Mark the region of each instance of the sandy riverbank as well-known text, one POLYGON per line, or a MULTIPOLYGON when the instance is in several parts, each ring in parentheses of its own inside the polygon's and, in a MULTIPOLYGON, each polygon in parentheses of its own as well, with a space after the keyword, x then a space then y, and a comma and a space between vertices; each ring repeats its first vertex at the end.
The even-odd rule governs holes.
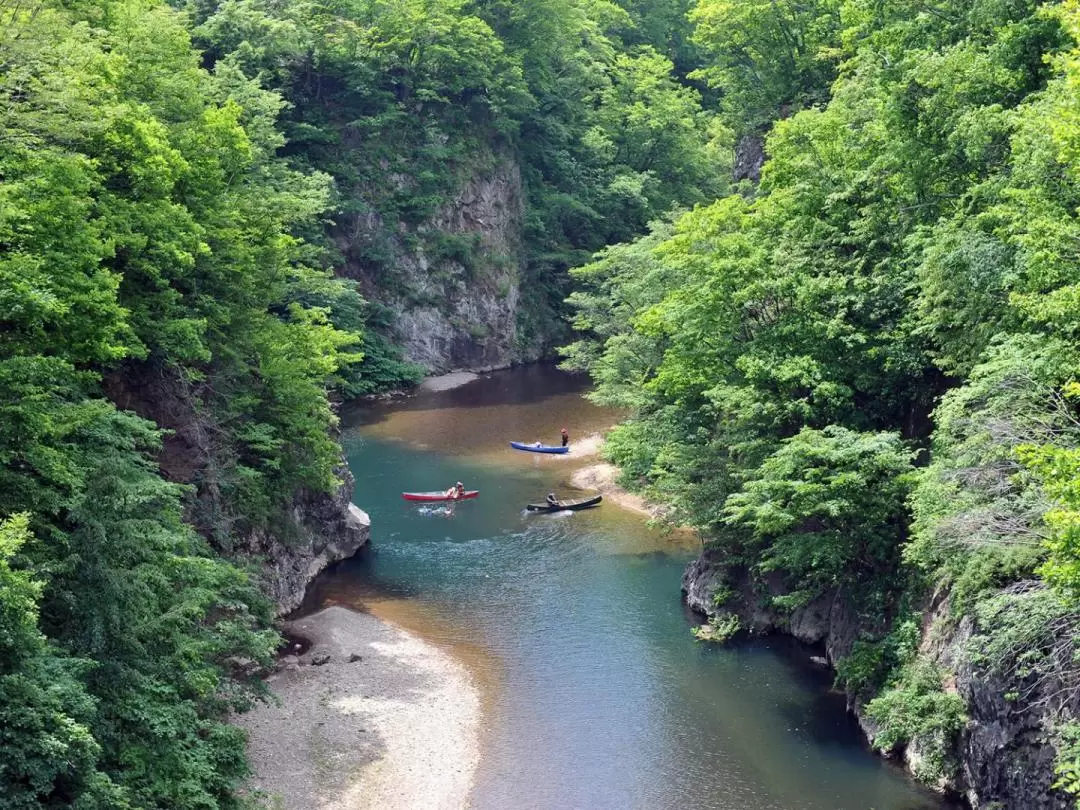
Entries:
MULTIPOLYGON (((576 469, 571 472, 568 483, 573 488, 599 492, 608 500, 624 508, 652 519, 662 519, 667 511, 664 506, 653 503, 640 496, 627 491, 616 482, 620 471, 615 465, 601 462, 576 469)), ((598 432, 585 437, 579 441, 571 442, 571 453, 553 457, 571 461, 583 461, 597 459, 600 455, 605 439, 598 432)))
POLYGON ((665 515, 665 507, 648 501, 644 498, 628 491, 618 485, 616 481, 619 471, 616 466, 606 463, 600 463, 575 470, 570 474, 569 485, 577 489, 598 491, 607 499, 626 509, 639 513, 652 519, 662 519, 665 515))
POLYGON ((478 692, 465 668, 444 652, 413 635, 369 615, 337 606, 285 624, 286 631, 310 640, 313 645, 298 659, 285 659, 283 669, 269 678, 269 686, 280 700, 280 705, 263 705, 236 720, 249 734, 249 754, 255 774, 253 786, 271 795, 271 805, 286 810, 313 808, 320 810, 455 810, 466 807, 479 756, 480 705, 478 692))
POLYGON ((460 387, 480 378, 480 374, 467 371, 459 371, 426 378, 419 384, 418 390, 425 392, 441 392, 460 387))
POLYGON ((602 435, 598 433, 594 433, 576 441, 571 441, 570 445, 571 449, 569 453, 564 456, 560 456, 560 458, 572 461, 579 461, 592 458, 598 456, 603 443, 603 439, 602 435))

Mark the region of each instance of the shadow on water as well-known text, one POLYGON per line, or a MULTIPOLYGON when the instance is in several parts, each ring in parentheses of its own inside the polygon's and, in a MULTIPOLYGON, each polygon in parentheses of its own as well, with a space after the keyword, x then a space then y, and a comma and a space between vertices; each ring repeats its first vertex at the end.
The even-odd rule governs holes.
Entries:
POLYGON ((486 408, 536 404, 569 394, 577 394, 586 390, 589 383, 587 375, 562 372, 552 363, 539 363, 504 372, 494 372, 482 375, 477 379, 458 387, 443 391, 419 391, 404 397, 370 403, 358 402, 344 404, 342 411, 343 422, 355 426, 369 426, 385 421, 394 413, 469 408, 482 406, 486 408))
POLYGON ((385 599, 392 598, 408 600, 420 597, 423 589, 416 583, 397 581, 391 585, 380 583, 378 575, 378 556, 382 550, 369 543, 364 546, 352 557, 330 566, 309 586, 302 604, 293 615, 298 616, 307 615, 330 603, 341 603, 346 598, 358 606, 362 605, 365 599, 385 599))

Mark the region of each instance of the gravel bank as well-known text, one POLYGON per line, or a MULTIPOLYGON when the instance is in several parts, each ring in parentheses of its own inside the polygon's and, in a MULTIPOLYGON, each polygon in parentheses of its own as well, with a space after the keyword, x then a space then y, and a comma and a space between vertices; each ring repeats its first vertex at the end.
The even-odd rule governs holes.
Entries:
POLYGON ((324 810, 458 810, 465 807, 477 765, 480 710, 478 694, 465 668, 441 650, 379 619, 337 606, 285 624, 286 632, 311 640, 312 646, 301 656, 284 658, 283 668, 268 680, 281 705, 263 705, 235 721, 249 733, 249 754, 255 774, 253 786, 271 795, 271 805, 286 810, 309 808, 324 810))
POLYGON ((654 519, 664 518, 666 511, 664 507, 650 502, 638 495, 628 492, 615 482, 620 470, 612 464, 600 463, 574 470, 570 476, 569 485, 577 489, 598 491, 607 499, 627 509, 654 519))
POLYGON ((464 385, 477 379, 481 376, 476 373, 465 371, 459 371, 437 376, 425 378, 420 384, 419 390, 427 392, 438 392, 450 390, 464 385))

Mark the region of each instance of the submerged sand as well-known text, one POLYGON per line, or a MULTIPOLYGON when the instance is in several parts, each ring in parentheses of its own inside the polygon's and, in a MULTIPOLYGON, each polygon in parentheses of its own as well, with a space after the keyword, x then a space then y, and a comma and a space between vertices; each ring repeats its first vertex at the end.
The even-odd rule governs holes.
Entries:
POLYGON ((269 678, 269 686, 279 699, 279 705, 263 705, 236 720, 249 734, 248 752, 255 775, 253 786, 270 795, 270 805, 288 810, 306 808, 329 810, 453 810, 466 807, 478 760, 480 705, 478 693, 466 669, 442 650, 375 617, 337 606, 285 624, 285 631, 313 642, 301 658, 286 658, 282 669, 269 678))

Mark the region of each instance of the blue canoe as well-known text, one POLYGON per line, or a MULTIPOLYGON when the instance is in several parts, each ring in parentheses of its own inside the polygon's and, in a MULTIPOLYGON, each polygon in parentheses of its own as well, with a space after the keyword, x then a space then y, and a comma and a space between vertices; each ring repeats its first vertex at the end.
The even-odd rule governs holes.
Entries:
POLYGON ((564 454, 569 452, 569 446, 554 446, 530 444, 510 441, 510 446, 514 449, 531 452, 551 454, 564 454))

